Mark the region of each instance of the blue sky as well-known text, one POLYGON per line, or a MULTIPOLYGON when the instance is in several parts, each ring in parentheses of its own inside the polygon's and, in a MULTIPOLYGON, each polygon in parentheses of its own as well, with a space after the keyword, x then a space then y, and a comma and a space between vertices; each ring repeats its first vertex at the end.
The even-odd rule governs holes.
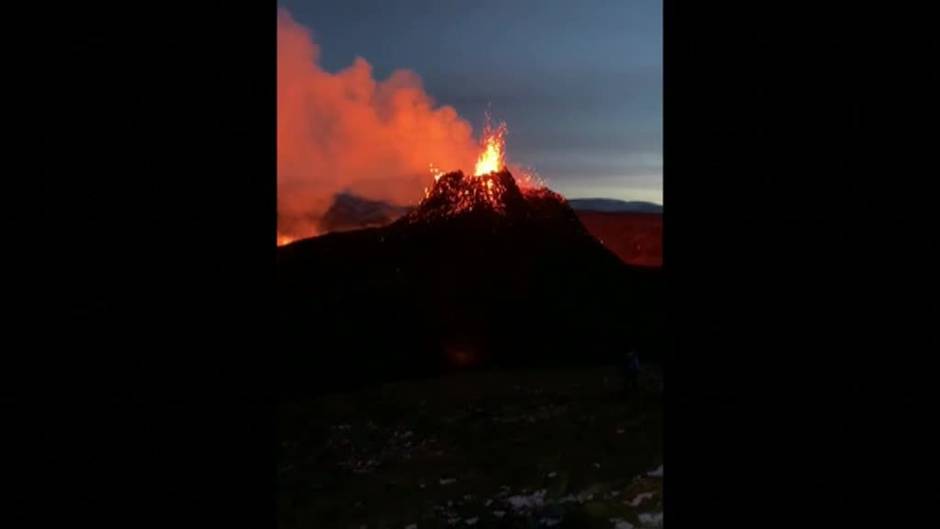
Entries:
POLYGON ((440 103, 452 106, 479 131, 485 110, 509 124, 508 154, 511 161, 533 167, 552 188, 570 197, 604 197, 662 202, 662 0, 573 1, 547 0, 460 1, 446 0, 347 0, 343 1, 283 0, 278 4, 288 9, 296 20, 311 29, 321 50, 321 66, 332 72, 350 65, 357 55, 371 62, 376 77, 382 79, 395 69, 408 68, 419 74, 427 91, 440 103))

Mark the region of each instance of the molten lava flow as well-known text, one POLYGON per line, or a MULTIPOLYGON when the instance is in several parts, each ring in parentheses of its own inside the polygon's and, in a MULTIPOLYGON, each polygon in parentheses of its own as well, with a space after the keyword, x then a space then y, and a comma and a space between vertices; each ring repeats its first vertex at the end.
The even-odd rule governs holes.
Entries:
POLYGON ((506 123, 501 123, 494 130, 487 121, 484 131, 483 138, 483 145, 484 149, 476 162, 474 175, 479 176, 500 171, 505 168, 505 135, 507 131, 506 123))

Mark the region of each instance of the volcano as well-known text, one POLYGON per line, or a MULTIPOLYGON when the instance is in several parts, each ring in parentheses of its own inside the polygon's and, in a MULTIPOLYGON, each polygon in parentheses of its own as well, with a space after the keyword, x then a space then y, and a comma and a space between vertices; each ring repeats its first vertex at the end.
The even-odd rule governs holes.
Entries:
POLYGON ((609 362, 635 347, 648 358, 656 357, 661 349, 660 272, 628 266, 587 232, 564 198, 546 188, 521 189, 506 169, 472 177, 459 171, 440 175, 417 208, 387 226, 321 235, 277 248, 278 319, 281 331, 284 373, 302 383, 332 387, 383 379, 434 374, 449 370, 485 366, 562 365, 609 362))

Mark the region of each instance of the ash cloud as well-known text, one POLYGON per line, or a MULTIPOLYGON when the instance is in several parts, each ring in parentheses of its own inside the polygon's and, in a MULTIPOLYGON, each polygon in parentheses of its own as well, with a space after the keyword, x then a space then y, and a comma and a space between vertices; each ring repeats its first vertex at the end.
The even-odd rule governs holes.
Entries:
POLYGON ((278 183, 278 230, 280 235, 291 238, 309 237, 319 232, 319 220, 337 193, 348 192, 373 200, 380 200, 395 204, 414 204, 423 196, 423 189, 432 181, 428 164, 445 170, 472 169, 478 149, 471 126, 451 106, 438 106, 424 90, 417 74, 407 70, 397 70, 384 80, 374 80, 370 64, 364 58, 356 58, 352 65, 333 74, 319 66, 319 49, 308 29, 294 21, 285 9, 278 11, 277 173, 278 183))

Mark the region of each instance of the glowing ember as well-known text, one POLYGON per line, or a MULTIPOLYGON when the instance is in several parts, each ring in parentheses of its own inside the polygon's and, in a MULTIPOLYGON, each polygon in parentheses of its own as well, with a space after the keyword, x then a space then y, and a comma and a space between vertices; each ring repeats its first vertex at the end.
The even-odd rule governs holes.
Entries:
POLYGON ((445 172, 437 167, 432 163, 430 164, 429 165, 429 169, 434 178, 436 182, 445 172))
POLYGON ((547 186, 543 179, 539 176, 535 170, 530 167, 517 167, 513 169, 514 177, 518 186, 524 191, 529 191, 542 189, 547 187, 547 186))
POLYGON ((278 234, 277 241, 277 245, 279 246, 283 246, 289 244, 295 240, 297 240, 295 238, 280 234, 278 234))
POLYGON ((476 162, 474 175, 479 176, 500 171, 505 168, 505 136, 507 129, 505 122, 494 128, 491 127, 487 117, 487 123, 484 129, 483 140, 483 145, 484 149, 476 162))

